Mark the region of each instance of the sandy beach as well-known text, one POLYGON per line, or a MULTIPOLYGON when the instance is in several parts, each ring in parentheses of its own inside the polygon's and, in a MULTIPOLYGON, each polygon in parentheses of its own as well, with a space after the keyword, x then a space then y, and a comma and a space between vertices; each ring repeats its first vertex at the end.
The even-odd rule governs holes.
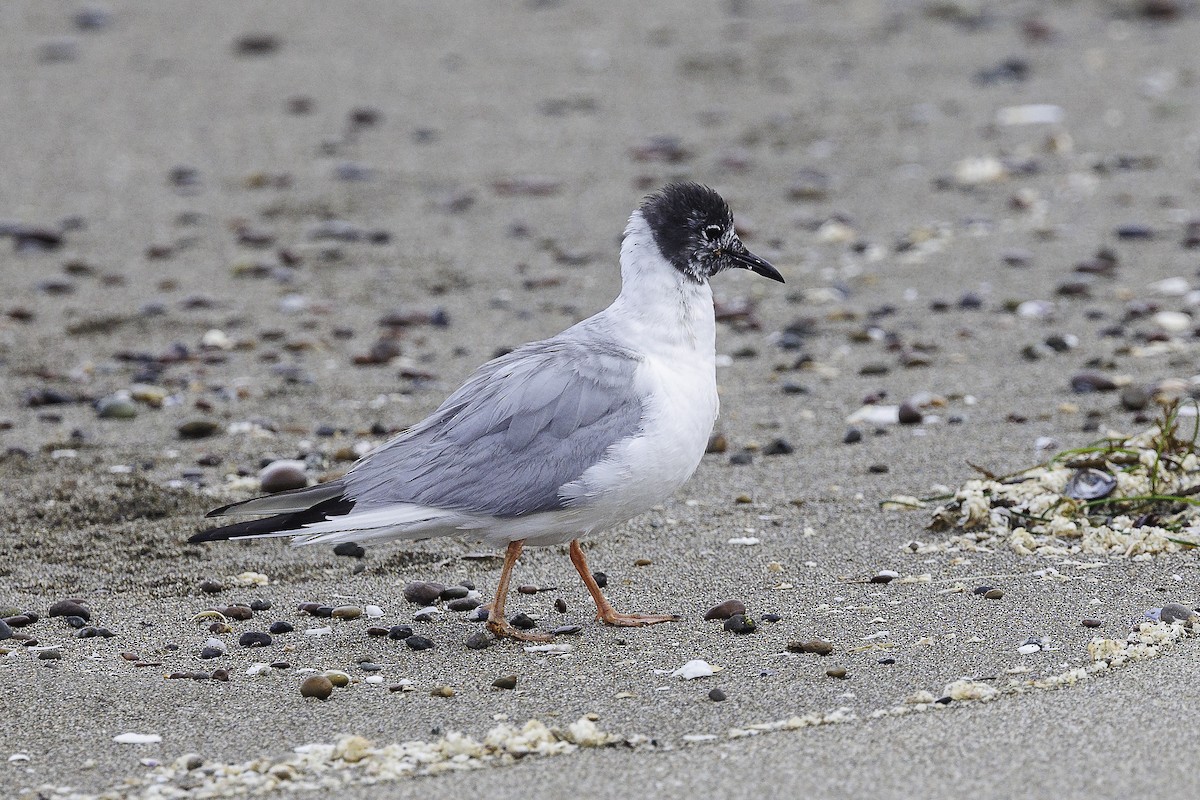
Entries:
POLYGON ((699 796, 1189 798, 1200 792, 1191 743, 1200 652, 1189 624, 1147 623, 1162 607, 1200 603, 1200 563, 1189 546, 1089 548, 1069 537, 1030 555, 1003 536, 971 545, 960 529, 930 530, 937 501, 909 511, 885 500, 949 496, 982 474, 1009 475, 1114 431, 1129 435, 1154 427, 1157 392, 1195 393, 1199 288, 1197 9, 1190 2, 611 3, 534 0, 473 6, 408 3, 6 3, 0 10, 0 448, 0 616, 17 620, 0 646, 0 793, 16 798, 425 797, 699 796), (359 455, 430 413, 481 362, 596 313, 617 294, 620 231, 644 195, 679 178, 711 184, 729 200, 747 245, 781 269, 786 286, 741 273, 716 279, 722 447, 669 503, 583 544, 619 609, 681 614, 680 623, 631 630, 602 627, 562 547, 527 549, 514 581, 541 590, 509 597, 544 630, 579 625, 544 652, 505 642, 475 651, 464 642, 483 627, 441 601, 431 620, 415 620, 405 583, 469 584, 490 598, 502 560, 473 541, 442 540, 368 548, 360 558, 273 541, 188 545, 208 509, 257 494, 263 465, 296 458, 311 483, 339 475, 359 455), (702 617, 724 599, 742 600, 758 630, 740 635, 702 617), (325 701, 300 695, 301 680, 331 670, 349 679, 325 701), (916 410, 917 425, 851 415, 902 403, 916 410), (402 624, 434 644, 424 650, 370 631, 402 624), (50 608, 76 599, 90 614, 77 629, 50 608), (256 606, 221 630, 202 611, 256 606), (299 611, 302 603, 357 609, 332 620, 299 611), (672 673, 695 660, 717 669, 691 681, 672 673), (268 647, 242 647, 240 637, 276 626, 268 647))

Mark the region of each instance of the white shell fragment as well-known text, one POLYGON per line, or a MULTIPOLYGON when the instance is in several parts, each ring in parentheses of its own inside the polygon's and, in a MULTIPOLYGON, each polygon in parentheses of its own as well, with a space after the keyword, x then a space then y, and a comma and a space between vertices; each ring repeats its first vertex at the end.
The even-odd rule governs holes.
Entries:
POLYGON ((727 540, 727 544, 741 546, 752 546, 760 544, 760 539, 756 537, 747 537, 735 537, 727 540))
POLYGON ((851 414, 846 419, 847 423, 853 425, 859 424, 873 426, 894 425, 899 423, 899 405, 866 405, 851 414))
POLYGON ((380 606, 376 605, 365 605, 364 610, 367 617, 371 619, 376 619, 384 617, 384 612, 380 606))
POLYGON ((692 680, 715 675, 716 669, 706 661, 699 659, 689 661, 679 668, 670 673, 674 677, 678 677, 684 680, 692 680))
POLYGON ((534 653, 563 654, 572 652, 573 646, 569 644, 561 643, 554 643, 542 645, 529 645, 524 648, 525 652, 534 653))
POLYGON ((113 741, 120 744, 153 744, 162 742, 162 736, 157 734, 145 734, 133 732, 127 732, 113 736, 113 741))
POLYGON ((1024 104, 1026 105, 1010 106, 998 109, 995 117, 997 126, 1011 126, 1041 124, 1059 124, 1065 119, 1065 111, 1061 106, 1050 104, 1024 104))

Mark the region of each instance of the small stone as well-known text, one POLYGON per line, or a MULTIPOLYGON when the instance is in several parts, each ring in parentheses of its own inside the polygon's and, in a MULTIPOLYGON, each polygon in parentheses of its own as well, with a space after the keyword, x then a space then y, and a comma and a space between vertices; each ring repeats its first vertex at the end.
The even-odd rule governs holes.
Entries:
POLYGON ((12 637, 13 634, 12 629, 4 619, 0 619, 0 641, 6 640, 12 637))
POLYGON ((539 593, 538 587, 531 585, 521 585, 517 587, 517 592, 521 594, 532 595, 539 593))
POLYGON ((882 570, 870 578, 870 583, 881 584, 886 584, 900 577, 899 573, 891 570, 882 570))
POLYGON ((791 652, 808 653, 812 653, 824 656, 830 655, 834 649, 833 645, 827 641, 819 639, 815 639, 807 641, 798 641, 790 642, 787 646, 787 650, 791 652))
POLYGON ((89 621, 91 617, 90 609, 81 601, 70 599, 65 599, 56 602, 49 607, 48 614, 51 617, 59 616, 70 617, 77 617, 81 618, 85 621, 89 621))
POLYGON ((444 601, 449 601, 468 597, 471 591, 470 587, 460 584, 445 587, 439 595, 439 598, 444 601))
POLYGON ((218 581, 210 580, 204 580, 199 583, 199 589, 206 594, 215 594, 224 590, 224 585, 218 581))
POLYGON ((135 418, 138 412, 137 403, 126 393, 118 393, 102 398, 96 402, 95 408, 98 417, 102 419, 114 419, 127 420, 135 418))
POLYGON ((794 453, 794 448, 787 440, 780 438, 775 438, 762 449, 763 456, 788 455, 794 453))
POLYGON ((767 613, 762 615, 762 620, 766 622, 774 623, 779 622, 782 618, 781 614, 775 613, 767 613))
POLYGON ((1146 409, 1151 399, 1150 392, 1143 386, 1131 385, 1122 389, 1120 393, 1120 404, 1125 410, 1132 411, 1142 411, 1146 409))
POLYGON ((304 679, 300 685, 300 694, 304 697, 314 697, 321 700, 326 700, 331 696, 333 689, 333 684, 327 675, 311 675, 304 679))
POLYGON ((211 673, 211 679, 224 682, 229 682, 229 672, 227 668, 222 667, 215 670, 211 673))
POLYGON ((509 618, 509 623, 514 627, 523 630, 529 630, 536 627, 536 622, 524 612, 520 612, 509 618))
POLYGON ((254 612, 269 611, 272 606, 271 601, 264 599, 255 599, 249 604, 249 608, 254 612))
POLYGON ((481 605, 481 601, 477 598, 473 597, 464 597, 450 601, 446 606, 449 611, 456 612, 462 612, 471 611, 477 608, 481 605))
POLYGON ((372 673, 381 671, 383 666, 370 661, 364 661, 359 663, 359 668, 366 672, 372 673))
POLYGON ((721 702, 726 700, 727 696, 725 692, 719 688, 711 689, 708 694, 709 699, 714 702, 721 702))
POLYGON ((883 665, 893 665, 896 663, 896 659, 892 657, 884 657, 877 659, 877 663, 883 665))
POLYGON ((210 659, 219 657, 225 654, 224 650, 220 648, 212 646, 205 646, 200 650, 199 657, 202 659, 210 659))
POLYGON ((599 588, 607 588, 608 578, 607 573, 601 572, 593 572, 593 579, 599 588))
POLYGON ((308 485, 308 478, 305 468, 305 462, 298 460, 283 459, 272 462, 259 473, 260 488, 265 493, 270 494, 295 489, 303 488, 308 485))
POLYGON ((331 616, 336 619, 349 620, 357 619, 362 616, 363 611, 360 607, 347 605, 335 607, 332 611, 331 616))
POLYGON ((247 631, 240 635, 238 641, 239 645, 243 647, 264 647, 272 645, 272 637, 267 633, 259 631, 247 631))
POLYGON ((61 651, 57 649, 46 649, 38 652, 37 658, 40 660, 59 660, 62 656, 61 651))
POLYGON ((324 674, 334 687, 343 688, 348 687, 351 681, 349 674, 339 670, 327 670, 324 674))
POLYGON ((735 613, 724 622, 723 628, 727 631, 743 635, 752 633, 757 630, 757 624, 754 618, 741 613, 735 613))
POLYGON ((386 634, 389 639, 394 640, 398 640, 407 639, 413 636, 413 629, 408 625, 396 625, 388 629, 386 634))
POLYGON ((245 34, 234 41, 233 48, 236 55, 248 57, 258 57, 270 55, 278 50, 281 45, 280 39, 273 34, 257 32, 245 34))
POLYGON ((724 434, 720 433, 713 433, 710 437, 706 449, 706 453, 722 453, 726 452, 728 445, 728 441, 724 434))
POLYGON ((835 667, 826 670, 826 675, 831 678, 840 679, 847 679, 847 669, 840 667, 835 667))
POLYGON ((1086 618, 1081 621, 1081 623, 1084 627, 1091 628, 1096 628, 1100 627, 1104 624, 1102 620, 1094 618, 1086 618))
POLYGON ((983 595, 990 591, 992 591, 993 587, 986 585, 976 586, 972 591, 972 594, 979 595, 983 595))
POLYGON ((1198 616, 1196 611, 1184 605, 1177 603, 1170 603, 1163 606, 1159 614, 1159 622, 1169 623, 1177 621, 1185 622, 1192 618, 1198 616))
POLYGON ((380 626, 372 626, 367 628, 366 632, 369 637, 386 637, 389 632, 388 628, 380 626))
POLYGON ((489 635, 481 631, 477 631, 466 638, 465 643, 466 647, 473 650, 480 650, 485 649, 491 645, 493 640, 489 635))
POLYGON ((868 472, 872 474, 887 474, 890 470, 889 465, 884 463, 875 463, 868 466, 868 472))
POLYGON ((735 599, 731 599, 722 602, 706 611, 703 618, 706 620, 727 620, 736 614, 745 614, 746 608, 742 601, 735 599))
POLYGON ((736 466, 745 466, 753 463, 753 454, 748 451, 742 451, 732 454, 729 458, 729 464, 736 466))
POLYGON ((449 698, 455 696, 456 692, 452 687, 443 685, 434 688, 430 693, 431 696, 436 697, 449 698))
POLYGON ((557 598, 554 602, 554 606, 555 610, 559 613, 566 613, 568 609, 566 601, 562 598, 557 598))
POLYGON ((1070 386, 1073 392, 1078 393, 1109 392, 1118 388, 1116 383, 1108 377, 1098 373, 1086 372, 1077 374, 1070 379, 1070 386))
POLYGON ((852 427, 847 430, 844 435, 842 440, 844 444, 853 444, 861 442, 863 438, 862 430, 852 427))
POLYGON ((76 638, 91 638, 95 637, 104 638, 113 638, 116 634, 108 628, 103 626, 94 627, 90 626, 86 626, 79 629, 76 634, 76 638))
POLYGON ((634 566, 641 567, 649 566, 653 563, 651 559, 645 558, 639 558, 634 560, 634 566))
POLYGON ((578 635, 582 632, 583 628, 581 625, 575 624, 569 624, 556 627, 550 631, 553 636, 572 635, 578 635))
POLYGON ((363 558, 366 552, 365 548, 354 542, 343 542, 336 544, 333 550, 334 555, 357 558, 363 558))
POLYGON ((413 635, 404 639, 406 645, 414 651, 419 651, 433 648, 435 645, 433 641, 425 637, 417 635, 413 635))
POLYGON ((898 420, 900 424, 910 425, 915 424, 920 424, 923 420, 923 415, 920 410, 910 403, 906 402, 900 405, 898 411, 898 420))
POLYGON ((983 598, 991 600, 998 600, 1004 598, 1004 592, 999 589, 993 588, 984 593, 983 598))
POLYGON ((282 634, 289 633, 294 631, 294 626, 286 621, 280 620, 271 624, 268 630, 272 634, 282 634))
POLYGON ((220 427, 216 422, 204 419, 194 419, 179 425, 176 429, 178 436, 183 439, 198 439, 210 437, 218 432, 220 427))
POLYGON ((237 621, 246 621, 253 618, 253 612, 248 606, 242 605, 232 605, 222 609, 218 609, 227 619, 231 619, 237 621))
POLYGON ((509 675, 498 678, 492 682, 492 686, 496 688, 510 690, 515 689, 518 679, 516 675, 509 675))
POLYGON ((406 584, 403 588, 403 595, 409 602, 423 606, 428 606, 437 600, 446 587, 442 584, 433 582, 415 581, 406 584))

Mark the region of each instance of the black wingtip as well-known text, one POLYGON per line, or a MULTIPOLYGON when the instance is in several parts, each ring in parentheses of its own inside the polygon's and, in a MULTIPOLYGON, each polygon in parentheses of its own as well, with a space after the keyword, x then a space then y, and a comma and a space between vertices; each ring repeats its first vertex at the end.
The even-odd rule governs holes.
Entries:
MULTIPOLYGON (((202 543, 240 538, 260 536, 295 531, 309 524, 326 521, 332 518, 350 513, 355 504, 353 500, 340 496, 321 502, 302 512, 276 515, 212 528, 198 532, 188 539, 189 543, 202 543)), ((226 507, 207 513, 207 517, 219 515, 226 507)))

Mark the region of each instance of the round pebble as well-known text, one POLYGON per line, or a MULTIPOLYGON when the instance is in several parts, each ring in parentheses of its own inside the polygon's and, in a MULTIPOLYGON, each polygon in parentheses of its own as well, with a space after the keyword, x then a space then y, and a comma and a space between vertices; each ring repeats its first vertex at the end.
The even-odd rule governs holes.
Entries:
POLYGON ((889 583, 899 577, 900 577, 899 573, 891 570, 881 570, 870 579, 870 583, 883 584, 889 583))
POLYGON ((551 630, 551 634, 555 636, 568 635, 577 635, 581 633, 583 629, 582 625, 574 624, 568 624, 566 625, 559 626, 551 630))
POLYGON ((742 600, 730 599, 722 602, 707 610, 704 615, 704 620, 727 620, 736 614, 745 614, 746 608, 742 600))
POLYGON ((1086 618, 1081 621, 1081 623, 1084 627, 1091 628, 1098 628, 1103 625, 1103 621, 1099 619, 1093 618, 1086 618))
POLYGON ((976 586, 971 592, 976 595, 983 595, 988 592, 993 590, 993 587, 986 585, 976 586))
POLYGON ((840 667, 835 667, 826 670, 826 676, 837 679, 847 679, 847 669, 840 667))
POLYGON ((711 701, 717 702, 721 702, 727 699, 727 696, 725 692, 719 688, 715 688, 709 691, 708 696, 711 701))
POLYGON ((269 610, 272 605, 270 601, 263 599, 256 599, 251 602, 249 606, 251 610, 256 612, 269 610))
POLYGON ((466 638, 465 643, 466 647, 470 649, 477 650, 485 649, 491 645, 493 641, 492 637, 482 631, 477 631, 466 638))
POLYGON ((428 606, 437 600, 446 588, 443 584, 432 582, 414 581, 406 584, 403 588, 402 592, 405 599, 412 603, 424 606, 428 606))
POLYGON ((184 423, 178 426, 176 430, 179 437, 185 439, 195 439, 206 438, 211 436, 218 432, 219 426, 216 422, 204 419, 195 419, 184 423))
POLYGON ((492 682, 492 686, 496 688, 510 690, 515 689, 518 679, 516 675, 509 675, 498 678, 492 682))
POLYGON ((81 602, 76 600, 68 599, 58 601, 51 605, 48 612, 49 617, 61 616, 66 617, 79 617, 88 622, 91 617, 91 613, 87 606, 81 602))
POLYGON ((253 613, 249 606, 241 605, 232 605, 222 609, 216 609, 227 618, 238 621, 245 621, 253 618, 253 613))
POLYGON ((983 598, 991 600, 998 600, 1004 598, 1004 592, 999 589, 993 588, 984 593, 983 598))
POLYGON ((286 621, 279 620, 271 624, 268 630, 272 634, 282 634, 294 631, 294 626, 286 621))
POLYGON ((220 657, 226 652, 220 648, 212 646, 205 646, 200 650, 199 657, 202 659, 210 659, 220 657))
POLYGON ((479 599, 472 597, 462 597, 452 600, 447 603, 446 607, 449 611, 456 612, 462 612, 471 611, 479 607, 482 603, 479 599))
POLYGON ((433 648, 435 646, 433 641, 424 636, 414 635, 404 639, 406 645, 414 651, 419 651, 433 648))
POLYGON ((333 550, 334 555, 357 558, 363 558, 366 552, 365 548, 354 542, 343 542, 336 544, 333 550))
POLYGON ((2 619, 0 619, 0 641, 9 639, 12 635, 12 630, 8 623, 2 619))
POLYGON ((269 494, 306 487, 309 482, 305 468, 305 462, 291 459, 284 459, 272 462, 259 473, 260 486, 262 491, 269 494))
POLYGON ((331 696, 333 689, 333 684, 327 676, 323 675, 311 675, 303 680, 300 685, 300 694, 304 697, 314 697, 322 700, 326 700, 331 696))
POLYGON ((1185 622, 1191 618, 1197 616, 1196 611, 1184 605, 1177 603, 1170 603, 1163 606, 1160 611, 1159 620, 1166 623, 1178 621, 1185 622))
POLYGON ((407 625, 396 625, 387 630, 386 634, 389 639, 396 640, 406 639, 413 636, 413 629, 407 625))
POLYGON ((350 685, 350 676, 346 673, 339 670, 329 670, 324 673, 326 677, 335 687, 344 688, 350 685))
POLYGON ((536 622, 524 612, 520 612, 509 619, 509 623, 514 627, 523 630, 529 630, 536 627, 536 622))
POLYGON ((567 613, 568 607, 566 601, 562 598, 557 598, 554 602, 554 607, 557 612, 562 613, 567 613))
POLYGON ((48 649, 38 652, 37 658, 40 660, 59 660, 62 656, 61 651, 54 649, 48 649))
POLYGON ((439 595, 439 599, 446 601, 450 601, 467 598, 470 593, 471 589, 464 585, 460 584, 458 585, 448 586, 443 589, 439 595))
POLYGON ((333 618, 347 620, 351 620, 359 618, 363 614, 363 610, 356 606, 339 606, 332 609, 331 615, 333 618))
POLYGON ((901 424, 907 425, 920 424, 923 420, 923 415, 920 410, 910 403, 906 402, 900 405, 898 411, 898 419, 901 424))
POLYGON ((443 685, 444 686, 438 686, 433 689, 430 694, 434 697, 440 697, 447 698, 455 696, 455 690, 451 687, 443 685))

